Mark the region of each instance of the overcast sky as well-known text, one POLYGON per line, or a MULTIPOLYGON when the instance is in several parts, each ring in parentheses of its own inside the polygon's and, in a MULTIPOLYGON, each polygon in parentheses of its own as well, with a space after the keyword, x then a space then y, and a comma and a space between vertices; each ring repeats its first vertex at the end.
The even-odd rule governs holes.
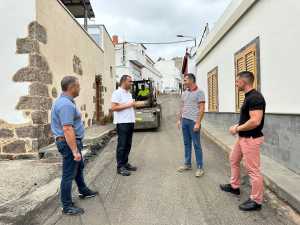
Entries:
MULTIPOLYGON (((161 42, 177 40, 184 40, 176 37, 177 33, 191 36, 195 36, 199 39, 207 21, 211 28, 227 7, 231 0, 108 0, 91 0, 96 17, 96 23, 105 25, 111 36, 117 34, 121 40, 139 42, 161 42)), ((170 58, 177 56, 184 56, 185 48, 193 45, 193 42, 180 44, 159 46, 147 45, 147 52, 154 60, 159 57, 170 58)))

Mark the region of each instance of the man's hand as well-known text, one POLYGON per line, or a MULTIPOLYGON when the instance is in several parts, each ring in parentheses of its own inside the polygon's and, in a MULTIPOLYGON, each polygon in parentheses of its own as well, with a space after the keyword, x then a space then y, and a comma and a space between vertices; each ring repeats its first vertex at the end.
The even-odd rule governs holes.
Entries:
POLYGON ((239 125, 237 124, 235 125, 234 125, 229 128, 229 132, 233 135, 236 135, 238 131, 237 128, 239 125))
POLYGON ((195 132, 196 132, 200 131, 201 125, 200 123, 195 123, 193 130, 195 132))
POLYGON ((81 154, 77 151, 75 152, 73 152, 74 160, 74 161, 78 161, 77 162, 81 161, 81 154))
POLYGON ((128 108, 135 107, 136 102, 133 100, 131 100, 131 101, 127 103, 127 106, 128 108))
POLYGON ((179 120, 177 120, 176 125, 179 130, 181 126, 181 121, 179 120))
POLYGON ((146 103, 143 101, 135 101, 134 104, 134 108, 139 108, 144 107, 146 103))
POLYGON ((136 101, 132 100, 127 103, 122 104, 118 103, 112 103, 111 109, 113 112, 117 112, 130 108, 135 107, 135 102, 136 101))

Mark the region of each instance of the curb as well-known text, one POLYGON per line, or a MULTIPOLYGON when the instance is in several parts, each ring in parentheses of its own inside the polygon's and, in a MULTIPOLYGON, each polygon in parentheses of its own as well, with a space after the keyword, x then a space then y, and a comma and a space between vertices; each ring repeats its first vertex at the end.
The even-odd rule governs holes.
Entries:
MULTIPOLYGON (((18 199, 16 201, 8 202, 0 206, 0 225, 19 225, 30 224, 30 222, 35 215, 35 214, 40 212, 45 206, 49 205, 52 201, 58 197, 59 192, 59 188, 60 178, 56 177, 51 181, 49 183, 38 188, 33 192, 18 199)), ((115 128, 111 128, 93 138, 86 140, 85 144, 85 148, 82 152, 84 159, 85 164, 93 157, 99 154, 115 134, 115 128)))
MULTIPOLYGON (((300 214, 294 209, 284 200, 282 200, 278 194, 273 191, 275 191, 274 187, 278 186, 269 178, 263 174, 264 178, 265 194, 264 192, 265 201, 275 210, 277 214, 297 224, 300 224, 300 214)), ((207 138, 213 142, 225 152, 228 157, 231 151, 231 147, 227 145, 210 133, 207 129, 203 128, 202 129, 202 134, 207 138)))

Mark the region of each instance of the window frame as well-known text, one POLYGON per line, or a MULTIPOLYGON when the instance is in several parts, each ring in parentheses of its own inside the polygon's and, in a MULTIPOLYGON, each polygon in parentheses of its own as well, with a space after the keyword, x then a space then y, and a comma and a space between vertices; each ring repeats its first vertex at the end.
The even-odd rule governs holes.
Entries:
MULTIPOLYGON (((208 111, 211 112, 219 112, 219 93, 218 76, 218 66, 215 67, 207 73, 207 83, 208 87, 207 85, 208 101, 208 111), (215 75, 216 77, 216 91, 215 89, 216 93, 215 92, 216 96, 216 109, 213 109, 209 106, 211 105, 210 98, 209 81, 209 77, 213 76, 215 75)), ((213 89, 212 91, 214 91, 213 89)))
MULTIPOLYGON (((260 40, 259 36, 247 44, 239 50, 234 54, 234 78, 235 98, 235 110, 236 112, 240 112, 239 101, 239 93, 236 87, 236 81, 238 70, 237 60, 243 55, 245 56, 249 49, 250 48, 253 46, 254 46, 255 52, 256 72, 256 74, 254 74, 256 81, 256 86, 255 88, 259 91, 261 91, 261 79, 260 60, 260 40)), ((244 62, 245 64, 245 60, 244 58, 244 62)))

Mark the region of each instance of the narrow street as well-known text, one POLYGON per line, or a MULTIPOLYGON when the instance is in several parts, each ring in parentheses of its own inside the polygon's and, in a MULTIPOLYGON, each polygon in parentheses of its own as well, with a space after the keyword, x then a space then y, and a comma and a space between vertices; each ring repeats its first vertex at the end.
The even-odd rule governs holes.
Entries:
MULTIPOLYGON (((267 225, 292 224, 286 221, 282 223, 280 219, 266 204, 260 212, 247 213, 238 211, 238 205, 248 197, 248 188, 244 187, 241 199, 219 191, 219 183, 229 182, 229 165, 224 153, 215 145, 206 139, 202 139, 205 161, 205 175, 201 178, 195 178, 194 174, 195 170, 180 174, 175 170, 183 162, 183 146, 180 132, 175 127, 175 116, 178 105, 178 97, 162 97, 163 105, 163 122, 160 131, 136 132, 134 138, 134 142, 131 157, 132 164, 138 166, 139 170, 130 177, 123 177, 116 175, 115 161, 111 161, 108 165, 92 184, 92 187, 100 192, 100 196, 87 200, 75 200, 77 204, 85 209, 85 214, 79 217, 62 216, 59 209, 45 224, 50 225, 155 225, 267 225)), ((114 138, 105 151, 114 152, 116 143, 114 138)), ((103 160, 101 154, 95 161, 103 160)))

